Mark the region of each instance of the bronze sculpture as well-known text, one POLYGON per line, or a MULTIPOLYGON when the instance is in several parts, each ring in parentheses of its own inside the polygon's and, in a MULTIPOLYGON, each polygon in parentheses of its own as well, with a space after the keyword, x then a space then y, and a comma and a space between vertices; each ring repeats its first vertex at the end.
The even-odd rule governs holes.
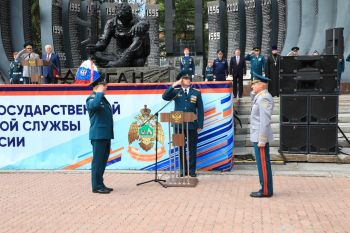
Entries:
POLYGON ((146 20, 142 19, 137 15, 133 13, 130 5, 126 2, 122 3, 116 4, 116 15, 113 19, 108 20, 104 28, 104 32, 97 42, 94 49, 95 52, 94 57, 97 64, 103 67, 140 67, 144 66, 150 51, 150 42, 148 30, 149 30, 149 24, 146 20), (116 51, 110 52, 105 51, 113 37, 116 41, 116 51))

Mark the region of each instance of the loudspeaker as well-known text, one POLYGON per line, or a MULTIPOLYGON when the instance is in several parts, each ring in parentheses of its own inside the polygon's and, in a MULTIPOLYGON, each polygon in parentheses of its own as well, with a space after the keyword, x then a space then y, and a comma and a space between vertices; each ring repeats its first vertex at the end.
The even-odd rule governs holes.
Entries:
POLYGON ((318 56, 297 56, 297 60, 299 61, 298 70, 298 72, 304 72, 302 71, 311 72, 319 72, 319 63, 320 57, 318 56))
POLYGON ((319 92, 320 88, 319 89, 320 83, 320 74, 318 70, 314 71, 309 71, 297 72, 297 77, 295 78, 296 82, 296 93, 309 92, 319 92))
POLYGON ((294 56, 281 56, 280 61, 280 73, 281 75, 288 74, 296 74, 296 73, 299 68, 299 64, 298 57, 294 56))
POLYGON ((281 74, 280 77, 280 94, 295 94, 297 90, 297 86, 296 77, 298 77, 294 74, 281 74))
POLYGON ((321 96, 310 96, 309 119, 309 123, 312 124, 336 124, 337 122, 338 110, 338 105, 339 97, 336 95, 323 95, 325 96, 319 95, 321 96))
POLYGON ((285 124, 281 124, 280 131, 280 149, 282 152, 295 153, 308 153, 308 126, 306 125, 297 125, 285 124))
POLYGON ((337 154, 338 142, 338 131, 337 124, 332 124, 334 125, 310 125, 309 130, 309 153, 326 154, 337 154))
POLYGON ((308 121, 308 100, 307 96, 289 95, 282 95, 280 98, 280 111, 281 123, 293 123, 306 124, 308 121))
POLYGON ((339 92, 339 85, 338 78, 337 74, 327 74, 329 75, 324 74, 320 76, 319 85, 319 93, 324 94, 338 94, 339 92))
POLYGON ((298 74, 280 75, 280 94, 307 94, 305 93, 314 94, 339 94, 339 86, 337 74, 321 74, 318 72, 296 72, 298 74))
POLYGON ((339 58, 343 58, 344 50, 344 39, 343 32, 344 28, 332 28, 326 30, 326 54, 335 54, 339 56, 339 58))
POLYGON ((337 74, 338 65, 339 59, 338 60, 338 55, 321 55, 320 58, 319 65, 320 73, 323 74, 337 74))

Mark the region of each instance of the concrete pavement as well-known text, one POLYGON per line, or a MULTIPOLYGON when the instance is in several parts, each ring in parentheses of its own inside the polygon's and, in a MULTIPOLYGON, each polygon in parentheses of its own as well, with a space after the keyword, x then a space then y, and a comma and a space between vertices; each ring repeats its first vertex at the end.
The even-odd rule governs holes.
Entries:
POLYGON ((154 178, 153 173, 122 171, 107 171, 104 182, 116 190, 107 195, 95 194, 91 192, 89 171, 75 171, 71 172, 55 171, 0 171, 0 232, 139 232, 231 232, 346 232, 350 232, 350 165, 326 164, 303 164, 293 163, 285 165, 274 165, 274 197, 265 199, 254 199, 249 196, 249 192, 258 190, 258 177, 254 165, 237 165, 233 171, 224 173, 212 172, 199 172, 199 185, 195 188, 162 188, 157 182, 136 187, 137 183, 154 178))

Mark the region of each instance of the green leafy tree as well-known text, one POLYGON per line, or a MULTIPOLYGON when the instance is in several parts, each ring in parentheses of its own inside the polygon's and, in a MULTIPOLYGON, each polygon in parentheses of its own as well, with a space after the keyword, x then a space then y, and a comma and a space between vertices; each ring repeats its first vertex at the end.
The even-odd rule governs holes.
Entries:
POLYGON ((194 33, 195 29, 194 14, 194 1, 192 0, 175 0, 175 16, 174 20, 175 24, 175 33, 176 37, 174 37, 178 40, 194 40, 195 36, 194 33))

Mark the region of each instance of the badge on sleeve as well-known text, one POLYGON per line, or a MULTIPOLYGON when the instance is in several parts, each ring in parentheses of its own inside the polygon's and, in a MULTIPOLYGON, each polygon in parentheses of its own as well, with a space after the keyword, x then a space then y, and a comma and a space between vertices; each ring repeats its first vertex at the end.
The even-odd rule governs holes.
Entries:
POLYGON ((261 106, 265 109, 268 109, 270 105, 270 104, 267 100, 263 100, 261 104, 263 105, 261 106))

